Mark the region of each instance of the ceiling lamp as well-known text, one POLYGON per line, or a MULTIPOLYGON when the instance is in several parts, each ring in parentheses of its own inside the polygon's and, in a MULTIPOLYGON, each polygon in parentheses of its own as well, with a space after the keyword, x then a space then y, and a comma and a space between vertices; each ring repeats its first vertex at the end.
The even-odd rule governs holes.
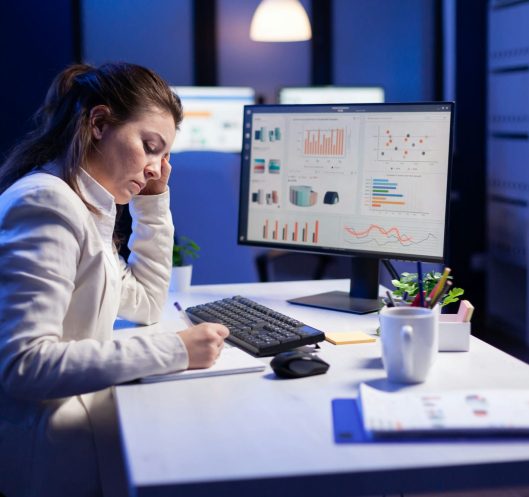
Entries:
POLYGON ((298 0, 262 0, 258 6, 253 16, 250 29, 250 38, 255 41, 272 42, 282 42, 305 41, 311 39, 312 36, 310 23, 306 12, 304 8, 298 0))

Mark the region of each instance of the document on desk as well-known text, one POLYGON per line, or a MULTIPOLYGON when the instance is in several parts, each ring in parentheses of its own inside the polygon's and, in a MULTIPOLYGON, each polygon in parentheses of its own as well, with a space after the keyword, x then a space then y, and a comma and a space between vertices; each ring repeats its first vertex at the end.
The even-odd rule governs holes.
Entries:
POLYGON ((447 435, 504 435, 529 434, 529 389, 519 390, 489 390, 483 389, 436 392, 384 392, 364 384, 360 388, 360 407, 365 431, 375 437, 392 437, 426 435, 430 436, 447 435))
POLYGON ((264 371, 266 365, 260 360, 250 355, 238 348, 225 343, 223 351, 213 366, 209 368, 199 369, 190 369, 173 373, 147 376, 138 380, 142 383, 152 383, 156 382, 180 380, 195 378, 223 375, 258 372, 264 371))

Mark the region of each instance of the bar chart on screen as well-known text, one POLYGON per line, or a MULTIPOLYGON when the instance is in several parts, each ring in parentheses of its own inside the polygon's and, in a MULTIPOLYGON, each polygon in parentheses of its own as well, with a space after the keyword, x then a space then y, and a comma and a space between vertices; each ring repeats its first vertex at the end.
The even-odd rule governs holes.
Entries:
POLYGON ((261 229, 261 236, 263 240, 289 242, 303 242, 313 244, 319 243, 320 222, 318 219, 309 221, 295 220, 291 220, 287 221, 279 218, 266 218, 262 224, 261 229))
POLYGON ((444 197, 447 192, 439 187, 439 178, 437 174, 419 173, 410 174, 368 174, 364 175, 362 203, 362 214, 367 215, 377 214, 384 215, 394 215, 403 218, 428 218, 437 219, 442 218, 443 213, 439 207, 439 199, 444 197))
POLYGON ((331 128, 329 129, 305 129, 303 136, 303 155, 307 156, 334 157, 343 157, 345 154, 345 128, 331 128))
POLYGON ((295 138, 291 143, 290 154, 297 162, 298 166, 316 163, 347 166, 347 168, 356 167, 350 164, 352 157, 351 150, 357 148, 358 139, 357 126, 344 119, 331 119, 327 125, 317 125, 310 119, 303 119, 292 124, 290 129, 295 138))
POLYGON ((399 188, 399 182, 388 178, 368 178, 366 181, 366 186, 365 205, 375 208, 394 206, 405 206, 406 204, 405 197, 399 188))
POLYGON ((281 141, 282 137, 282 131, 280 127, 276 126, 269 127, 261 126, 254 130, 254 140, 264 143, 269 142, 276 142, 281 141))

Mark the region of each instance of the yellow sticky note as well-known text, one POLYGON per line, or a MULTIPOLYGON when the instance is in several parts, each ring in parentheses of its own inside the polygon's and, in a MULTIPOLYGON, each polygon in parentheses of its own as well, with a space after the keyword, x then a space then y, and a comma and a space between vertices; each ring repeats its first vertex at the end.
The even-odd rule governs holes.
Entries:
POLYGON ((364 332, 360 331, 354 331, 350 332, 326 332, 325 335, 326 340, 336 345, 349 344, 370 343, 376 341, 376 337, 369 335, 364 332))

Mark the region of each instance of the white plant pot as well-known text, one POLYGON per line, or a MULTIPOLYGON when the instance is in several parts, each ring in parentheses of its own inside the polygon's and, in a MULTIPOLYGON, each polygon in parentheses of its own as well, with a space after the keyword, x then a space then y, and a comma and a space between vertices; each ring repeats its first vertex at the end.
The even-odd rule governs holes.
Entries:
POLYGON ((170 292, 186 292, 190 289, 192 274, 192 265, 184 265, 186 266, 174 267, 172 268, 169 289, 170 292))

